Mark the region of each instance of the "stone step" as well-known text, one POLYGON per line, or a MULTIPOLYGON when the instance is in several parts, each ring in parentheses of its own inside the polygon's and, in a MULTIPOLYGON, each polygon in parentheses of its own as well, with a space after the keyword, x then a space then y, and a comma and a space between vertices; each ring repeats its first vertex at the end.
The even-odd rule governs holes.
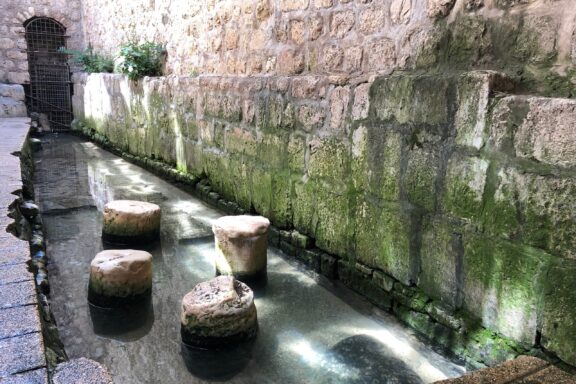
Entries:
POLYGON ((503 363, 494 367, 479 370, 458 378, 445 380, 434 383, 437 384, 504 384, 508 383, 525 384, 576 384, 576 377, 560 369, 546 361, 535 357, 527 356, 519 356, 518 358, 503 363))

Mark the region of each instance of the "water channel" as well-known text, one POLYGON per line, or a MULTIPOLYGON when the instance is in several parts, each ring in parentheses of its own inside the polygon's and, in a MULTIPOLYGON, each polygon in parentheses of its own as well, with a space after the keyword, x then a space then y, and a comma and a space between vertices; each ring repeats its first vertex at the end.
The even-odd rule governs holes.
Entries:
POLYGON ((48 255, 52 308, 69 358, 85 356, 101 362, 109 368, 116 383, 201 383, 208 382, 259 383, 428 383, 462 374, 465 370, 421 342, 411 331, 338 284, 322 279, 273 248, 268 250, 268 284, 255 295, 259 324, 259 334, 250 351, 243 351, 239 363, 227 354, 189 354, 181 347, 179 322, 181 299, 196 284, 214 277, 212 221, 224 214, 150 173, 75 136, 61 134, 43 136, 43 149, 35 154, 35 190, 43 217, 48 255), (90 260, 104 247, 101 241, 101 211, 105 203, 117 199, 143 200, 158 204, 162 207, 161 241, 152 248, 154 274, 151 306, 123 313, 101 313, 87 304, 87 285, 90 260))

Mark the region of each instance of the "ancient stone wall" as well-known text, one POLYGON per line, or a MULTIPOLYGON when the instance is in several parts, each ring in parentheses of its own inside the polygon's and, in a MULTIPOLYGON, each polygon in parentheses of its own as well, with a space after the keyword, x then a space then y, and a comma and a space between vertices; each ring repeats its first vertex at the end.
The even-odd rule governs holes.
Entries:
POLYGON ((576 8, 571 0, 488 0, 256 1, 248 2, 220 1, 197 7, 158 1, 132 3, 124 9, 112 2, 84 1, 85 39, 99 49, 112 52, 128 36, 167 43, 167 71, 171 76, 131 82, 117 74, 75 76, 74 108, 79 129, 145 163, 161 161, 202 182, 201 187, 248 210, 269 217, 276 226, 308 236, 323 253, 320 260, 337 260, 337 277, 430 337, 460 354, 491 365, 521 350, 544 348, 576 366, 576 291, 572 289, 575 264, 576 168, 574 162, 576 111, 576 36, 575 32, 576 8))
POLYGON ((66 33, 69 37, 67 41, 68 48, 79 49, 83 46, 83 39, 81 23, 81 0, 1 0, 0 5, 0 83, 26 84, 29 80, 24 23, 34 17, 51 17, 66 27, 66 33))

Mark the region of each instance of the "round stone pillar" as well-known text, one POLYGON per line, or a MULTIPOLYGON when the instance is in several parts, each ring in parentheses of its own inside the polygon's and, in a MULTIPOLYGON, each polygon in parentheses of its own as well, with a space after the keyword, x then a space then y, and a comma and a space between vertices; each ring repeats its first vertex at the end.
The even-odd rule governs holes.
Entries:
POLYGON ((216 259, 215 261, 217 273, 224 275, 232 275, 243 281, 248 281, 266 277, 268 236, 268 231, 270 223, 268 219, 261 216, 255 216, 241 215, 239 216, 224 216, 214 221, 212 228, 215 237, 216 259))
POLYGON ((147 299, 150 295, 152 286, 152 255, 144 251, 125 249, 121 250, 106 250, 98 253, 92 261, 90 267, 90 273, 88 299, 90 303, 102 307, 114 307, 137 302, 147 299))
POLYGON ((181 334, 183 343, 189 346, 210 349, 239 344, 254 338, 258 328, 256 308, 254 304, 253 293, 249 287, 232 276, 219 276, 211 280, 198 284, 182 299, 181 326, 181 334))
POLYGON ((109 202, 105 205, 103 213, 103 223, 102 236, 104 241, 115 244, 121 244, 128 245, 133 244, 148 243, 157 239, 159 235, 161 215, 161 211, 159 206, 155 204, 146 202, 127 200, 117 200, 109 202))

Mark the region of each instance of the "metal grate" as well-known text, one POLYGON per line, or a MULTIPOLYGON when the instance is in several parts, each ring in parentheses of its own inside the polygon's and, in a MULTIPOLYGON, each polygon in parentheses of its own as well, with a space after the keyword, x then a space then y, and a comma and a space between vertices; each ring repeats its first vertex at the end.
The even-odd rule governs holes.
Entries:
POLYGON ((71 90, 70 71, 67 61, 67 56, 59 51, 66 46, 65 28, 53 19, 42 17, 32 19, 25 24, 25 29, 30 77, 30 88, 27 96, 29 111, 46 114, 48 120, 53 131, 59 131, 68 130, 73 117, 71 109, 71 90))

